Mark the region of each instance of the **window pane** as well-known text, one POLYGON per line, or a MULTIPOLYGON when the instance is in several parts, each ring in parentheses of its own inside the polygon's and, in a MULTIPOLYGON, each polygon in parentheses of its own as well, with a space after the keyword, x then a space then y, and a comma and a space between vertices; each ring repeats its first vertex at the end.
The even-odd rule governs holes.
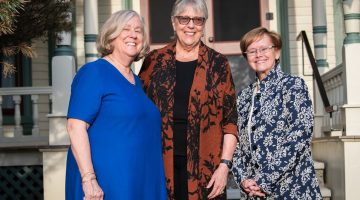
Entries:
POLYGON ((149 10, 149 17, 150 25, 149 23, 150 31, 150 40, 151 44, 158 43, 167 43, 171 41, 171 37, 173 36, 173 31, 171 23, 171 13, 172 5, 174 4, 175 0, 149 0, 150 9, 149 10))
POLYGON ((260 9, 259 0, 240 1, 238 0, 213 0, 214 18, 215 41, 235 41, 239 40, 245 33, 254 28, 260 26, 260 9))
POLYGON ((227 56, 228 59, 230 64, 232 76, 233 78, 236 90, 236 94, 237 94, 251 83, 254 81, 255 76, 255 72, 251 69, 246 60, 243 56, 238 55, 234 55, 232 56, 227 56))

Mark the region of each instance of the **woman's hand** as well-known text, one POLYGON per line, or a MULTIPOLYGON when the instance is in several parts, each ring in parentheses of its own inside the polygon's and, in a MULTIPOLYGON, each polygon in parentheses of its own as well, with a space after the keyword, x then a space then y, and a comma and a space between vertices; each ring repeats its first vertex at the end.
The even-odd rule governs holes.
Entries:
POLYGON ((98 184, 97 180, 94 178, 95 179, 90 179, 83 182, 82 185, 84 193, 84 200, 103 200, 104 196, 104 193, 98 184))
POLYGON ((265 194, 257 184, 254 180, 250 179, 247 179, 241 182, 241 186, 244 190, 249 196, 257 196, 264 197, 265 195, 265 194))
POLYGON ((228 174, 229 170, 227 166, 224 164, 220 164, 218 168, 217 168, 212 176, 212 177, 207 186, 207 188, 211 188, 212 185, 214 187, 208 196, 209 199, 212 199, 224 193, 224 191, 226 188, 228 174))

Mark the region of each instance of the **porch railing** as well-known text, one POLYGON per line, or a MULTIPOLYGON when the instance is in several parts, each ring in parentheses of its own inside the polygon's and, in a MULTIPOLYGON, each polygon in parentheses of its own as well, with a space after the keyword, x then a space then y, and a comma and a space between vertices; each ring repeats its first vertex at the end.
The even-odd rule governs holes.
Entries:
POLYGON ((342 78, 343 76, 343 67, 344 66, 340 65, 326 73, 321 76, 320 75, 315 59, 313 54, 305 31, 301 31, 297 37, 297 41, 301 40, 305 47, 313 71, 313 75, 318 87, 325 113, 322 122, 321 131, 326 134, 329 133, 331 137, 334 133, 337 135, 342 135, 342 131, 344 127, 344 123, 342 117, 341 110, 339 109, 344 103, 344 90, 342 78))
POLYGON ((32 146, 40 146, 48 144, 48 133, 44 134, 40 134, 39 119, 39 98, 41 95, 45 95, 49 97, 49 101, 51 101, 52 89, 51 87, 11 87, 7 88, 0 88, 0 108, 3 107, 4 97, 11 96, 13 107, 14 113, 12 117, 14 123, 10 125, 6 125, 7 128, 10 128, 10 132, 5 133, 4 126, 4 115, 1 109, 0 110, 0 147, 32 146), (32 115, 32 123, 31 134, 27 135, 24 135, 23 131, 21 111, 21 104, 22 96, 30 96, 31 101, 32 115))
POLYGON ((333 111, 331 117, 329 113, 324 115, 322 127, 322 132, 327 133, 332 132, 332 135, 336 134, 337 135, 342 135, 342 131, 344 130, 344 126, 345 122, 344 122, 342 110, 342 106, 345 102, 344 95, 344 87, 343 78, 344 76, 343 71, 344 69, 342 64, 327 72, 321 76, 324 84, 324 86, 329 98, 329 100, 333 106, 333 111))

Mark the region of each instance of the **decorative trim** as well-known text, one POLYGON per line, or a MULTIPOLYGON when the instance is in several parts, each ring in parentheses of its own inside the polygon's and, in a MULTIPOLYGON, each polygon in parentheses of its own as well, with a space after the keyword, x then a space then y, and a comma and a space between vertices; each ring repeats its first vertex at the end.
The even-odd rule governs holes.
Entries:
POLYGON ((313 32, 314 34, 323 33, 327 33, 327 26, 314 26, 313 28, 313 32))
POLYGON ((85 34, 84 37, 84 41, 87 42, 96 42, 97 34, 85 34))
POLYGON ((360 13, 352 13, 350 14, 345 14, 344 16, 344 20, 353 20, 360 19, 360 13))
POLYGON ((318 68, 329 67, 329 65, 326 59, 317 59, 316 62, 318 68))
POLYGON ((347 44, 360 43, 360 37, 359 33, 355 32, 357 33, 347 33, 347 35, 344 40, 344 44, 347 44))
POLYGON ((74 53, 72 47, 68 45, 60 45, 59 47, 55 49, 54 54, 54 56, 74 56, 74 53))

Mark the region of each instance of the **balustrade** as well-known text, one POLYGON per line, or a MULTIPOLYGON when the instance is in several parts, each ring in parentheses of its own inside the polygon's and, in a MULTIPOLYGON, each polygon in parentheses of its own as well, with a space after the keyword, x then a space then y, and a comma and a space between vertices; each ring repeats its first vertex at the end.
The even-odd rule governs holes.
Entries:
POLYGON ((0 88, 0 108, 4 107, 3 106, 4 100, 3 100, 5 96, 10 96, 12 97, 14 113, 13 118, 14 123, 11 125, 4 125, 4 115, 1 108, 0 111, 0 147, 24 146, 24 140, 27 145, 46 145, 48 142, 48 133, 45 133, 46 137, 40 135, 39 112, 39 99, 40 95, 44 95, 49 97, 49 102, 51 99, 52 91, 51 87, 10 87, 8 88, 0 88), (22 96, 31 96, 32 118, 32 126, 30 135, 24 135, 22 123, 21 106, 22 104, 22 96), (5 132, 5 127, 10 127, 10 134, 5 132))
POLYGON ((343 65, 340 65, 322 75, 322 79, 326 92, 328 95, 330 104, 332 105, 334 110, 331 118, 329 113, 326 113, 323 119, 322 130, 325 133, 331 133, 332 136, 338 135, 342 135, 345 124, 343 117, 343 111, 342 107, 345 102, 344 96, 343 65))

